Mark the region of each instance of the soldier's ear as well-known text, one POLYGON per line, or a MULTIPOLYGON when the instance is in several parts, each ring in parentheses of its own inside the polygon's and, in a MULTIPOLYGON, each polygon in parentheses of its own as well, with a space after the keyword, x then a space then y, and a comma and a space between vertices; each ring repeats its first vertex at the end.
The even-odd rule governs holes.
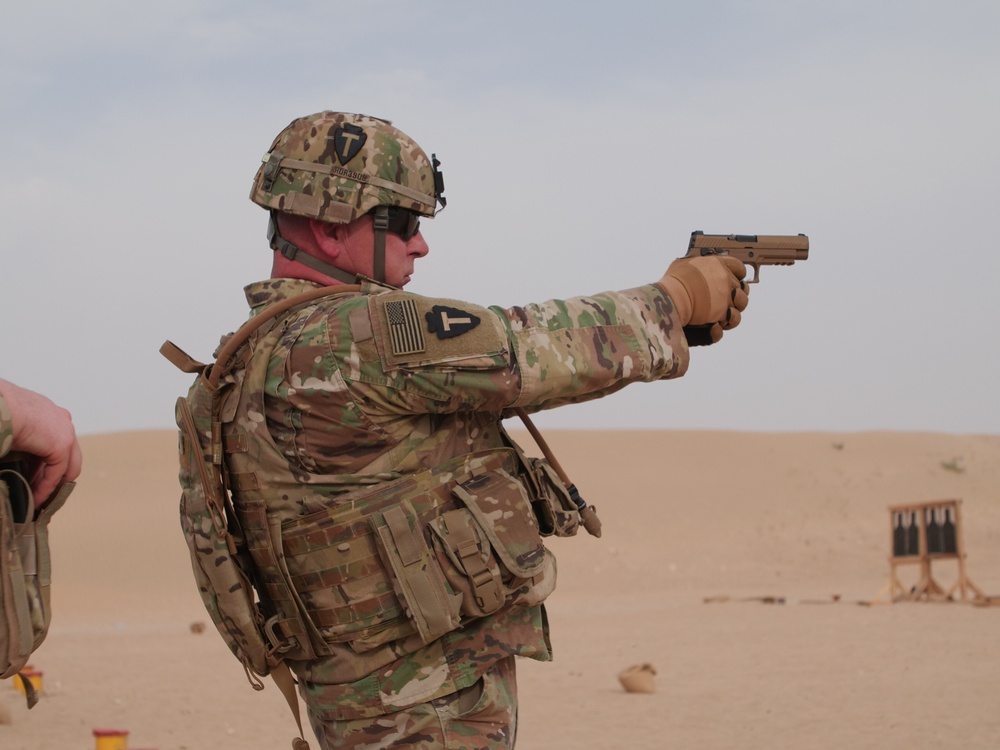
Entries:
POLYGON ((343 230, 346 225, 332 223, 311 219, 309 225, 316 246, 326 255, 331 258, 337 258, 343 247, 343 230))

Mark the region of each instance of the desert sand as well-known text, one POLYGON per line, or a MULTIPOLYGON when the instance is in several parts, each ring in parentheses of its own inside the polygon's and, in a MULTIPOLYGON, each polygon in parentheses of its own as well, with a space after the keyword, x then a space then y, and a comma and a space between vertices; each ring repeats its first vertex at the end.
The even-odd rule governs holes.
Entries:
MULTIPOLYGON (((519 749, 696 748, 700 750, 774 748, 1000 748, 1000 605, 888 601, 889 505, 961 498, 967 576, 988 596, 1000 594, 1000 437, 904 433, 756 433, 669 431, 553 431, 546 434, 557 457, 604 522, 604 536, 553 540, 561 577, 548 606, 555 653, 554 663, 519 662, 519 749), (655 693, 625 693, 616 677, 623 668, 643 662, 656 668, 655 693)), ((11 682, 0 684, 0 706, 11 720, 0 728, 3 750, 84 750, 95 747, 94 728, 127 730, 129 747, 169 750, 246 750, 289 747, 295 723, 274 685, 255 693, 200 606, 178 524, 173 431, 85 436, 85 470, 74 496, 52 523, 54 625, 31 664, 44 675, 42 701, 29 712, 11 682), (189 630, 196 621, 208 625, 201 635, 189 630)), ((955 560, 938 560, 932 573, 946 590, 957 578, 955 560)), ((901 570, 907 587, 917 582, 916 565, 901 570)))

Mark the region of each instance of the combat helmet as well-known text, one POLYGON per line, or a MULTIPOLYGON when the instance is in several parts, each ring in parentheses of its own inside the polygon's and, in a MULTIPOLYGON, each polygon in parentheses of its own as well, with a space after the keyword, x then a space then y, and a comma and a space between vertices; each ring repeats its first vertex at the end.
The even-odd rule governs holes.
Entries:
POLYGON ((274 140, 255 176, 250 200, 272 212, 267 233, 272 249, 339 280, 353 284, 355 277, 303 251, 280 236, 274 212, 279 211, 332 223, 349 223, 369 212, 375 213, 374 273, 376 280, 384 281, 384 258, 385 236, 390 220, 409 219, 410 234, 416 231, 416 216, 435 216, 438 204, 443 208, 445 204, 443 179, 436 156, 429 158, 413 140, 386 120, 359 114, 326 111, 293 120, 274 140))

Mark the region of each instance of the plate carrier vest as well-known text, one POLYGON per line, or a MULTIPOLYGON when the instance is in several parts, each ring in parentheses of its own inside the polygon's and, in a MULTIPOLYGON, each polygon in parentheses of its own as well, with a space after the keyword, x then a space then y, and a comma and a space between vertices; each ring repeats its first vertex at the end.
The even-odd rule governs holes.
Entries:
POLYGON ((177 400, 176 417, 180 432, 181 521, 202 599, 216 626, 256 689, 264 687, 254 675, 273 674, 299 721, 294 686, 284 660, 310 660, 333 653, 331 644, 349 644, 356 653, 415 635, 426 644, 474 619, 492 614, 506 606, 540 604, 555 587, 555 560, 541 542, 544 535, 574 536, 581 522, 594 536, 600 536, 599 520, 568 480, 523 410, 517 412, 548 459, 527 457, 508 436, 508 447, 463 455, 431 469, 343 492, 335 477, 293 471, 267 431, 266 420, 235 419, 252 408, 260 413, 268 360, 284 328, 295 316, 311 314, 319 298, 360 291, 360 287, 339 285, 312 290, 267 307, 252 318, 225 342, 212 366, 198 363, 168 341, 160 351, 183 371, 200 374, 186 396, 177 400), (298 500, 323 509, 301 516, 298 500))

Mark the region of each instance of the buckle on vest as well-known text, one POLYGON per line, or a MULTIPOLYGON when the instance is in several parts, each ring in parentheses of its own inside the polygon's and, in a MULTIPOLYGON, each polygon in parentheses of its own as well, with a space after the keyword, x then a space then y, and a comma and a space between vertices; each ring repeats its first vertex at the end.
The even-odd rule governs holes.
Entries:
POLYGON ((268 651, 268 655, 287 653, 298 645, 297 639, 293 636, 286 638, 278 632, 283 621, 280 615, 274 615, 265 622, 263 631, 272 647, 268 651))
POLYGON ((499 584, 483 559, 481 550, 475 538, 466 537, 455 547, 455 551, 461 561, 465 572, 473 588, 472 592, 478 606, 485 611, 494 611, 500 608, 504 600, 499 584))

